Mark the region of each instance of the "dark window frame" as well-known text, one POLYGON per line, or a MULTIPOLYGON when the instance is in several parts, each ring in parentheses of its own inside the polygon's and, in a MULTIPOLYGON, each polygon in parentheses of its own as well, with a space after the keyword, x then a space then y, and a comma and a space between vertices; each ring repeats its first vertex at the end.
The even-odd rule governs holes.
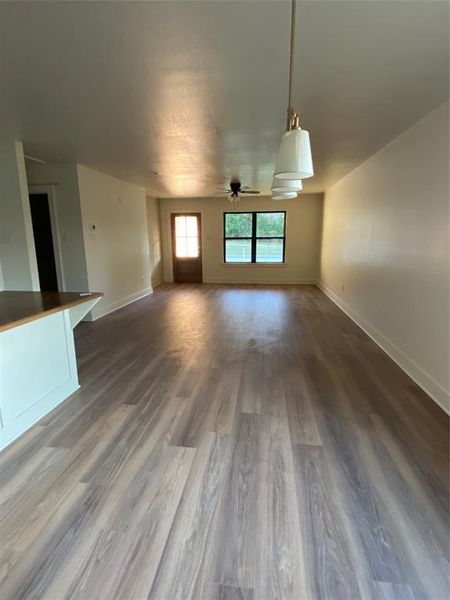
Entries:
POLYGON ((281 265, 285 263, 286 237, 286 211, 275 210, 273 211, 229 211, 223 213, 223 259, 225 264, 238 264, 236 265, 251 264, 281 265), (266 214, 269 213, 284 214, 284 236, 257 236, 257 214, 266 214), (229 214, 252 214, 252 233, 251 237, 246 236, 234 237, 226 237, 226 216, 229 214), (257 240, 271 240, 274 239, 279 239, 283 240, 283 248, 282 261, 280 262, 266 261, 256 261, 256 256, 257 240), (247 262, 243 262, 227 261, 226 256, 226 244, 227 240, 250 240, 251 244, 251 260, 247 262))

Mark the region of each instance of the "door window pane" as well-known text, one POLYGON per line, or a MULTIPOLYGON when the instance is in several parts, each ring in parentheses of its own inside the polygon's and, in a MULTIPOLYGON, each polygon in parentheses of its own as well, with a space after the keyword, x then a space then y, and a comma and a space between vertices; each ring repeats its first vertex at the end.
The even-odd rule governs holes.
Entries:
POLYGON ((235 239, 237 240, 225 240, 225 262, 247 263, 251 262, 251 240, 235 239))
POLYGON ((257 239, 256 242, 256 262, 275 263, 283 263, 283 239, 257 239))
POLYGON ((186 237, 187 249, 187 254, 186 256, 191 258, 196 257, 198 257, 199 253, 198 242, 198 238, 196 237, 188 237, 187 239, 186 237))
POLYGON ((175 230, 176 236, 184 237, 187 235, 186 228, 186 217, 184 216, 176 216, 175 219, 175 230))
POLYGON ((199 247, 198 224, 197 216, 187 216, 179 215, 175 217, 175 252, 177 258, 195 258, 199 256, 199 247))
POLYGON ((180 258, 186 257, 187 255, 187 249, 186 238, 182 237, 177 237, 176 240, 176 256, 180 258))
POLYGON ((268 212, 266 213, 257 213, 256 230, 256 237, 284 237, 284 213, 282 212, 276 213, 268 212))
POLYGON ((188 216, 184 218, 186 219, 186 235, 189 237, 193 237, 197 238, 198 234, 197 227, 197 217, 193 216, 188 216))
POLYGON ((252 213, 226 213, 225 218, 225 237, 252 237, 252 213))

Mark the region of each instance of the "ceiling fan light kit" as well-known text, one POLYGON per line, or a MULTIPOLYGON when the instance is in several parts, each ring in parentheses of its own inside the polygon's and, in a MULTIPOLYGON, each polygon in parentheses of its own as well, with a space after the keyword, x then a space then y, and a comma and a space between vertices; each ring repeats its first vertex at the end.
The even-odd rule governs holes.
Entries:
POLYGON ((296 181, 311 177, 314 175, 309 133, 307 130, 301 129, 299 115, 292 106, 292 89, 294 69, 295 32, 296 16, 296 0, 292 0, 291 9, 291 28, 290 51, 289 78, 287 131, 282 138, 278 154, 274 176, 279 180, 296 181))
POLYGON ((302 191, 303 185, 301 180, 285 179, 281 179, 274 177, 272 181, 272 193, 280 193, 297 192, 302 191))
POLYGON ((240 199, 240 196, 237 194, 231 193, 227 195, 227 199, 232 203, 238 203, 240 199))

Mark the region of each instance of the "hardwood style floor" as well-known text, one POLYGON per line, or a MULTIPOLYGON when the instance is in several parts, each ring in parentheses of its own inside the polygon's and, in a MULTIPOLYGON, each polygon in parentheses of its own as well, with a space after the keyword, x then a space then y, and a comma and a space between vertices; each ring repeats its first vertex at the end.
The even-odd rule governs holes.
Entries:
POLYGON ((183 285, 161 287, 152 295, 94 323, 81 324, 76 331, 81 389, 0 455, 0 599, 5 600, 39 599, 46 600, 314 600, 319 599, 444 600, 448 599, 448 420, 444 413, 351 321, 315 287, 241 287, 183 285))

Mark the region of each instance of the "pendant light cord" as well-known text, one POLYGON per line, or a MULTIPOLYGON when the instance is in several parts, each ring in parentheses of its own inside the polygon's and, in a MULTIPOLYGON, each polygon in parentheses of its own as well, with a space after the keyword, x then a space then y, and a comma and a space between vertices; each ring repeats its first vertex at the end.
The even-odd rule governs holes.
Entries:
POLYGON ((289 81, 288 104, 288 108, 291 108, 292 104, 292 88, 294 65, 295 39, 295 30, 296 8, 296 0, 291 0, 291 26, 290 49, 289 74, 289 81))
POLYGON ((298 118, 292 106, 292 90, 293 86, 294 66, 295 44, 296 20, 296 0, 291 0, 291 26, 290 49, 289 72, 289 79, 288 102, 287 126, 288 130, 292 128, 293 121, 296 117, 298 118))

